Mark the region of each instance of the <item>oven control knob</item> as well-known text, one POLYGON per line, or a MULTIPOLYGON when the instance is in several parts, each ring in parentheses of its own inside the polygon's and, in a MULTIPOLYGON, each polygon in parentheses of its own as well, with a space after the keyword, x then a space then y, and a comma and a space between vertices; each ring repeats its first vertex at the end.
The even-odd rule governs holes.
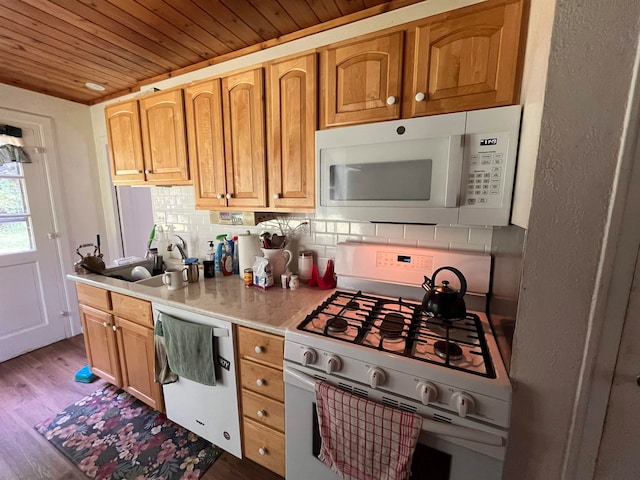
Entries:
POLYGON ((329 374, 336 372, 340 370, 342 366, 342 363, 339 357, 333 355, 329 355, 326 361, 325 368, 326 373, 329 374))
POLYGON ((384 384, 386 380, 386 376, 385 372, 381 369, 376 367, 371 367, 368 372, 370 386, 375 389, 379 386, 384 384))
POLYGON ((466 417, 466 415, 474 413, 474 409, 475 403, 472 397, 466 393, 460 392, 454 392, 451 397, 451 403, 458 413, 460 417, 466 417))
POLYGON ((417 384, 417 388, 422 404, 427 405, 432 402, 436 400, 438 396, 438 390, 436 386, 430 382, 422 381, 417 384))
POLYGON ((315 350, 309 348, 305 348, 302 354, 302 364, 303 366, 307 366, 315 363, 317 359, 317 355, 315 351, 315 350))

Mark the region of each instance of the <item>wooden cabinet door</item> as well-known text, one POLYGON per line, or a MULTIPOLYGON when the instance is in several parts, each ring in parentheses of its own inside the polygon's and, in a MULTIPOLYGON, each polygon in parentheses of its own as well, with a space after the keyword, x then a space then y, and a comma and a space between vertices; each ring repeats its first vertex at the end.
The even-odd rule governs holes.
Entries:
POLYGON ((132 100, 105 107, 105 113, 112 179, 115 184, 134 184, 145 181, 142 143, 141 139, 140 118, 137 100, 132 100))
POLYGON ((154 381, 154 334, 153 329, 146 327, 119 317, 115 317, 115 321, 122 376, 122 388, 157 410, 163 411, 163 399, 161 385, 154 381))
POLYGON ((404 32, 398 31, 358 42, 331 46, 321 51, 321 115, 320 128, 397 119, 400 117, 401 86, 404 32))
POLYGON ((117 386, 122 386, 122 380, 119 362, 118 361, 118 351, 116 343, 115 334, 113 330, 114 323, 112 314, 107 313, 85 305, 79 305, 84 334, 85 345, 89 364, 92 372, 109 382, 117 386))
POLYGON ((269 206, 276 208, 284 208, 288 210, 313 209, 315 205, 315 132, 317 128, 317 84, 316 57, 315 53, 269 65, 268 90, 268 140, 269 206))
POLYGON ((182 88, 158 92, 144 97, 140 101, 140 109, 146 180, 154 184, 168 184, 172 185, 189 184, 189 176, 186 145, 186 134, 184 118, 184 105, 182 88))
POLYGON ((266 154, 265 143, 264 84, 262 68, 235 74, 222 78, 222 85, 226 167, 227 205, 232 208, 243 208, 266 207, 266 173, 265 158, 266 154))
POLYGON ((226 207, 226 182, 222 103, 220 79, 212 79, 189 86, 185 90, 185 101, 189 159, 191 177, 194 184, 196 209, 216 209, 226 207))
POLYGON ((517 103, 519 82, 518 78, 522 0, 497 6, 489 9, 476 7, 470 8, 471 12, 466 14, 453 13, 450 17, 415 28, 415 49, 411 58, 414 68, 412 86, 407 85, 406 114, 416 116, 486 108, 517 103))

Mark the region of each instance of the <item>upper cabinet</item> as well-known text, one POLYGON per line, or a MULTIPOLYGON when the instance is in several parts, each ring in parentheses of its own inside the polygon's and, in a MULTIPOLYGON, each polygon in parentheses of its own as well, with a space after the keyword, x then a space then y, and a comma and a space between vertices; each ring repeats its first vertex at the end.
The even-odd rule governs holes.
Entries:
POLYGON ((313 210, 315 203, 315 131, 317 127, 317 62, 315 53, 273 63, 268 66, 268 83, 267 94, 268 116, 267 122, 268 140, 268 158, 267 156, 269 204, 273 209, 298 210, 313 210))
POLYGON ((251 209, 266 207, 265 127, 264 84, 261 68, 195 83, 186 88, 186 114, 190 159, 190 166, 195 188, 196 208, 214 210, 234 208, 251 209))
POLYGON ((410 39, 407 60, 409 74, 405 86, 405 117, 436 114, 501 106, 518 102, 518 66, 520 43, 520 30, 522 18, 522 1, 509 2, 490 8, 476 6, 451 12, 425 21, 409 31, 410 39))
POLYGON ((262 67, 252 70, 230 75, 222 78, 223 122, 226 165, 227 205, 233 208, 247 208, 266 207, 266 174, 265 159, 266 155, 265 132, 264 83, 262 67))
POLYGON ((137 99, 107 106, 105 112, 108 136, 108 142, 112 176, 114 183, 121 184, 145 182, 144 165, 141 135, 139 109, 137 99))
POLYGON ((396 31, 355 42, 351 41, 330 46, 320 51, 321 67, 320 128, 325 128, 353 124, 399 119, 402 89, 403 31, 396 31))
POLYGON ((189 163, 194 187, 196 208, 203 209, 214 209, 225 208, 227 204, 227 195, 222 105, 221 88, 221 79, 212 79, 190 85, 185 90, 185 101, 189 156, 189 163))
POLYGON ((320 128, 366 123, 508 105, 518 103, 520 66, 522 58, 521 28, 523 13, 523 0, 488 0, 481 3, 411 23, 394 27, 362 39, 345 41, 320 49, 320 76, 321 80, 320 111, 320 128))
POLYGON ((186 145, 186 133, 184 119, 184 105, 182 88, 153 93, 142 98, 105 107, 113 180, 115 184, 126 185, 148 184, 153 185, 181 185, 190 184, 186 145))

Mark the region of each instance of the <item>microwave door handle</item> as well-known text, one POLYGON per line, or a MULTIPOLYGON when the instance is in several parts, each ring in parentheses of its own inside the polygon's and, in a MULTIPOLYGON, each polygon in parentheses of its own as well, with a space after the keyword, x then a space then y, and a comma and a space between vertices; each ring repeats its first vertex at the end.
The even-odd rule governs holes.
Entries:
POLYGON ((458 205, 460 194, 462 167, 464 155, 464 135, 451 135, 449 138, 449 153, 447 177, 445 197, 445 207, 457 207, 458 205))
MULTIPOLYGON (((484 444, 495 446, 501 446, 505 443, 502 436, 491 433, 462 426, 449 424, 428 419, 423 417, 422 424, 422 430, 428 433, 443 435, 484 444)), ((315 393, 315 379, 308 375, 286 365, 284 367, 284 379, 285 383, 291 384, 310 392, 315 393)))

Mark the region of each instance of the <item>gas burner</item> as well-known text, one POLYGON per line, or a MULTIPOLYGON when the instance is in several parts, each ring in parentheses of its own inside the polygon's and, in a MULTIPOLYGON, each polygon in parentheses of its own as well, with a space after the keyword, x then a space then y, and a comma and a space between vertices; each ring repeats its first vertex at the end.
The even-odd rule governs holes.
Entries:
POLYGON ((398 313, 387 313, 384 317, 379 327, 380 335, 386 339, 391 339, 400 337, 404 329, 405 322, 404 321, 404 316, 398 313))
POLYGON ((440 357, 444 359, 448 359, 454 361, 459 360, 463 358, 463 352, 461 347, 454 343, 442 340, 434 342, 434 350, 436 354, 440 357))
POLYGON ((346 309, 355 311, 360 309, 360 305, 357 301, 353 300, 350 300, 345 306, 346 309))
POLYGON ((342 318, 336 317, 327 321, 326 328, 328 332, 335 333, 341 333, 346 331, 348 327, 348 321, 342 318))

